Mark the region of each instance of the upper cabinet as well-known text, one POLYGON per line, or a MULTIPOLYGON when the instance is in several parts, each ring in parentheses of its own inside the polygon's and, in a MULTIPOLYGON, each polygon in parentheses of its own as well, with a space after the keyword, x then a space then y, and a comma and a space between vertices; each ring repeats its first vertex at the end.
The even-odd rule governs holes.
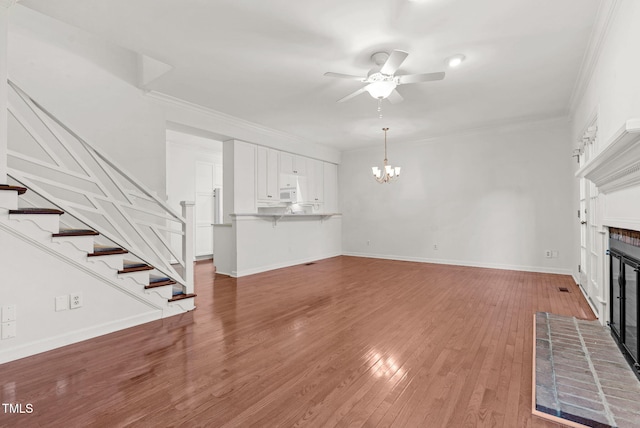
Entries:
POLYGON ((284 152, 280 152, 280 170, 281 174, 290 175, 300 175, 305 176, 307 173, 307 161, 308 159, 302 156, 292 154, 284 152))
POLYGON ((337 185, 337 165, 322 161, 236 140, 229 140, 223 144, 223 155, 225 164, 223 186, 225 221, 230 221, 229 214, 237 214, 258 213, 258 207, 285 208, 292 203, 306 205, 305 212, 322 213, 334 213, 338 211, 337 185), (294 196, 290 199, 281 199, 281 189, 289 189, 294 196))
POLYGON ((261 202, 275 202, 279 201, 279 161, 278 151, 267 147, 257 146, 257 199, 261 202))

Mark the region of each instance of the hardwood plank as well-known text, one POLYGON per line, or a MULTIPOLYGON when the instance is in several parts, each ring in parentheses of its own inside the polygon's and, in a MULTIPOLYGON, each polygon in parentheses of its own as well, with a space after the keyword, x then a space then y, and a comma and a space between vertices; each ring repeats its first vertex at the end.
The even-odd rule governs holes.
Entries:
POLYGON ((558 425, 531 415, 532 343, 531 316, 539 310, 594 319, 581 293, 567 276, 337 256, 308 266, 302 265, 237 279, 215 274, 212 263, 196 264, 197 311, 153 322, 0 366, 1 402, 33 403, 34 413, 26 415, 0 414, 0 426, 318 426, 549 427, 558 425), (570 293, 559 293, 558 286, 569 287, 570 293))

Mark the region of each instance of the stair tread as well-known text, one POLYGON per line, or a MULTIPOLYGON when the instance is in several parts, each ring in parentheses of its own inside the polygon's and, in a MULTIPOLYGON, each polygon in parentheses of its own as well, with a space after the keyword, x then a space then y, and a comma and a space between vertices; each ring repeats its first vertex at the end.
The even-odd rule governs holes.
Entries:
POLYGON ((37 215, 44 214, 54 214, 61 215, 65 212, 57 209, 45 208, 21 208, 19 209, 9 210, 9 214, 39 214, 37 215))
POLYGON ((128 251, 124 249, 119 247, 99 246, 94 246, 94 252, 88 254, 88 257, 92 257, 110 255, 123 254, 127 254, 128 251))
POLYGON ((164 276, 157 276, 151 275, 150 278, 150 283, 172 280, 170 277, 164 276))
POLYGON ((59 233, 56 233, 51 236, 55 237, 59 237, 78 236, 95 236, 99 235, 99 233, 93 230, 87 229, 61 229, 59 233))
POLYGON ((0 190, 15 191, 17 191, 19 196, 20 195, 24 194, 27 190, 28 189, 20 186, 16 186, 4 184, 0 184, 0 190))
POLYGON ((154 267, 144 263, 137 263, 125 262, 123 266, 123 269, 118 271, 119 274, 126 273, 142 271, 152 270, 155 268, 154 267))
POLYGON ((189 298, 193 298, 197 296, 195 293, 186 294, 182 293, 180 294, 175 295, 170 299, 167 300, 170 302, 186 299, 189 298))
POLYGON ((159 280, 150 280, 149 284, 145 286, 145 289, 149 289, 159 287, 176 284, 176 281, 172 280, 169 278, 163 278, 159 280))

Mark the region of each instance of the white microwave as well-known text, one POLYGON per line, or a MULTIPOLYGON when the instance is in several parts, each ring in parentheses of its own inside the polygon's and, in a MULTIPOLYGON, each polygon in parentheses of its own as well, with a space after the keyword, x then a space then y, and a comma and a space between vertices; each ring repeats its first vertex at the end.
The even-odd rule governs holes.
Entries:
POLYGON ((297 192, 296 188, 281 188, 280 191, 280 201, 283 202, 296 202, 297 200, 297 192))

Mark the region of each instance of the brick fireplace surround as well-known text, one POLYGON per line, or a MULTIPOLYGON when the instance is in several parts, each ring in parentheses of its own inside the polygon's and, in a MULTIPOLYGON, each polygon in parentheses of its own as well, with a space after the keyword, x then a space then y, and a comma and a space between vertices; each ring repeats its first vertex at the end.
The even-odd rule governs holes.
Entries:
POLYGON ((640 383, 610 335, 608 328, 603 326, 597 321, 588 321, 545 313, 537 313, 535 317, 534 376, 534 393, 533 414, 573 427, 640 427, 640 383))

